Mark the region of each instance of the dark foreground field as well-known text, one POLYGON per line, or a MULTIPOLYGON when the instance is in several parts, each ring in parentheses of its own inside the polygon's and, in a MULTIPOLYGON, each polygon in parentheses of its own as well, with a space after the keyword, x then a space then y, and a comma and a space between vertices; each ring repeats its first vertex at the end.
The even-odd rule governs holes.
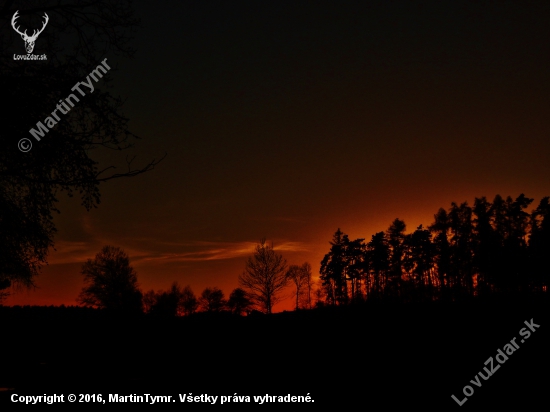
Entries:
MULTIPOLYGON (((517 407, 528 410, 548 404, 550 323, 548 305, 545 301, 525 300, 461 304, 381 305, 237 318, 229 316, 200 316, 167 320, 147 318, 135 319, 114 319, 106 314, 94 311, 47 308, 0 308, 0 356, 0 409, 27 408, 34 406, 10 403, 10 395, 77 394, 150 394, 175 396, 178 400, 169 406, 190 409, 215 405, 179 403, 178 394, 241 396, 251 396, 251 402, 240 406, 260 407, 254 402, 253 395, 310 395, 315 403, 277 406, 321 409, 324 404, 340 409, 379 410, 400 407, 412 407, 430 410, 492 409, 498 406, 517 407), (470 382, 484 367, 490 356, 494 359, 494 374, 486 380, 480 379, 481 388, 470 382), (515 336, 519 347, 500 366, 495 357, 515 336), (526 340, 519 332, 531 318, 539 326, 526 340), (454 394, 459 400, 464 400, 463 387, 470 384, 474 392, 461 407, 450 397, 454 394)), ((124 404, 106 404, 101 407, 124 408, 124 404)))

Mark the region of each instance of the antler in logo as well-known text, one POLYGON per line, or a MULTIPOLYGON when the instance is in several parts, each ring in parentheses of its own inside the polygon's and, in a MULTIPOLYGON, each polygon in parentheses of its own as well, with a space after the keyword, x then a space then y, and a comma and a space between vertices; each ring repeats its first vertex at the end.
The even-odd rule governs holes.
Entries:
POLYGON ((28 54, 31 54, 34 48, 35 42, 39 34, 43 31, 49 20, 48 14, 44 13, 45 20, 41 29, 37 31, 36 28, 33 32, 32 36, 29 36, 24 32, 19 31, 19 27, 16 28, 15 25, 16 20, 19 16, 17 15, 19 11, 16 11, 13 16, 11 23, 13 28, 17 33, 21 35, 22 38, 25 42, 25 47, 28 54))

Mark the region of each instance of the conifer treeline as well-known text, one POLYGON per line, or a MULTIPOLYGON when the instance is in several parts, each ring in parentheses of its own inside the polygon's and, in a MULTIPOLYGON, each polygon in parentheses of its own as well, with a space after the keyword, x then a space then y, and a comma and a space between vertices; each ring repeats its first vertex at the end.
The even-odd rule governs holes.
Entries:
POLYGON ((509 195, 505 200, 498 194, 491 203, 484 197, 475 199, 473 207, 465 202, 459 205, 453 202, 448 210, 441 208, 434 216, 434 222, 426 228, 421 225, 412 233, 406 234, 405 222, 396 218, 386 231, 375 233, 367 244, 361 239, 352 240, 339 229, 334 234, 329 252, 321 262, 320 277, 325 294, 326 304, 341 305, 356 301, 373 300, 406 301, 459 300, 473 296, 487 296, 493 294, 540 293, 547 292, 550 275, 550 210, 549 197, 542 198, 537 208, 529 212, 525 211, 534 201, 522 194, 513 200, 509 195))

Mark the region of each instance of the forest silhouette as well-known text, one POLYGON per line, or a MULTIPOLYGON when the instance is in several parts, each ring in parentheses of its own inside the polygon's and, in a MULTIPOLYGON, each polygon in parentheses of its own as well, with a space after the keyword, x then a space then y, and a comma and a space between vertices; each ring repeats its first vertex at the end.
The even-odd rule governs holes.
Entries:
POLYGON ((86 284, 77 301, 86 306, 127 314, 147 313, 156 316, 189 316, 201 311, 211 314, 225 312, 240 315, 253 311, 270 314, 274 303, 289 297, 283 292, 291 288, 296 310, 311 309, 315 307, 355 305, 367 302, 403 303, 440 301, 449 302, 480 300, 495 296, 510 298, 521 295, 546 295, 549 281, 550 223, 549 197, 544 197, 533 211, 526 211, 533 201, 522 193, 515 200, 509 196, 505 199, 498 194, 491 203, 484 197, 476 198, 473 205, 452 203, 448 210, 440 208, 429 226, 420 225, 413 233, 406 233, 406 223, 396 218, 386 231, 373 234, 369 242, 362 238, 352 240, 338 228, 330 242, 330 249, 321 262, 319 280, 314 282, 309 262, 288 266, 286 259, 262 239, 246 262, 243 273, 238 277, 242 287, 234 289, 227 300, 223 291, 217 287, 206 287, 198 298, 189 284, 184 289, 175 280, 168 290, 142 292, 139 288, 135 271, 130 265, 129 258, 120 248, 108 246, 82 266, 82 272, 86 284))
POLYGON ((448 210, 440 208, 434 217, 434 222, 427 227, 418 226, 414 232, 407 234, 405 222, 397 218, 393 221, 387 231, 374 234, 369 242, 365 243, 363 239, 350 240, 339 228, 332 238, 330 252, 326 254, 321 264, 321 275, 327 304, 338 305, 367 300, 410 301, 431 301, 435 300, 452 301, 494 295, 540 294, 547 292, 550 272, 550 214, 549 197, 544 197, 536 208, 529 213, 526 209, 534 201, 521 193, 515 200, 508 196, 505 200, 498 194, 491 203, 484 197, 475 199, 473 207, 464 202, 459 205, 453 202, 448 210))
POLYGON ((319 280, 314 282, 309 262, 288 266, 286 259, 262 239, 246 262, 243 274, 239 276, 241 286, 232 291, 229 298, 216 286, 206 287, 198 298, 189 284, 183 288, 175 280, 167 291, 140 291, 136 275, 125 252, 118 247, 106 246, 93 258, 84 263, 82 271, 86 284, 77 300, 82 305, 121 314, 133 315, 144 313, 159 316, 188 316, 199 312, 216 313, 225 312, 240 315, 254 311, 270 314, 275 303, 288 296, 283 293, 291 286, 296 310, 327 306, 356 305, 367 301, 395 303, 440 301, 447 302, 465 301, 496 296, 513 298, 519 295, 547 295, 550 267, 550 197, 545 197, 529 212, 533 200, 522 194, 515 199, 498 195, 490 203, 485 197, 475 198, 473 205, 452 203, 448 210, 440 208, 429 226, 419 225, 413 233, 406 233, 406 222, 396 218, 386 231, 373 234, 369 242, 362 238, 352 240, 338 228, 330 242, 330 249, 321 262, 319 280))

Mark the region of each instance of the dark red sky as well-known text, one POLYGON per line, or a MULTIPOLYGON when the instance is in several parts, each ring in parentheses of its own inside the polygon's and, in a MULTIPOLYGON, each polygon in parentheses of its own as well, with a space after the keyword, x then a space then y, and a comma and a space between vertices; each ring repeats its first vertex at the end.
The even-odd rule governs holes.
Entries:
MULTIPOLYGON (((137 162, 145 163, 168 152, 166 159, 151 173, 101 185, 102 201, 99 208, 86 213, 77 199, 60 198, 56 247, 37 282, 38 289, 9 297, 8 304, 73 304, 83 285, 79 267, 107 244, 123 247, 129 255, 143 289, 165 289, 174 281, 190 286, 199 294, 206 286, 219 286, 229 295, 257 241, 267 236, 292 265, 310 261, 316 275, 333 233, 339 227, 353 238, 368 238, 387 227, 396 216, 405 220, 408 230, 430 223, 438 208, 484 196, 525 194, 537 201, 550 194, 550 83, 549 78, 550 2, 456 1, 283 2, 162 1, 138 3, 136 10, 143 23, 132 42, 137 50, 134 60, 105 56, 118 70, 113 74, 115 91, 126 99, 125 109, 132 130, 142 138, 136 145, 137 162)), ((292 307, 291 299, 275 307, 275 311, 292 307)), ((98 153, 98 159, 107 164, 117 160, 98 153)))

